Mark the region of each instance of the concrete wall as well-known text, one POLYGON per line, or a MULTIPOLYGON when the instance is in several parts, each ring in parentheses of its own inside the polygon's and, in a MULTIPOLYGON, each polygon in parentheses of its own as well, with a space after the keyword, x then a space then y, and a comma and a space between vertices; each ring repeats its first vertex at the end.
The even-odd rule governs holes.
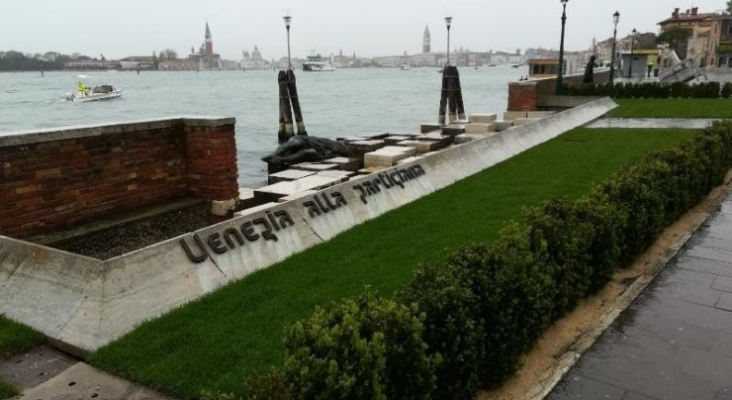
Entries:
POLYGON ((597 118, 616 106, 610 99, 602 99, 489 137, 453 147, 426 157, 331 187, 315 194, 239 216, 188 235, 173 239, 103 262, 75 256, 59 251, 0 237, 0 312, 30 325, 46 334, 82 351, 92 351, 130 331, 137 325, 226 284, 278 262, 360 224, 485 169, 574 128, 597 118), (50 313, 54 318, 43 318, 50 313))
MULTIPOLYGON (((556 83, 557 77, 527 81, 509 82, 509 91, 507 111, 538 111, 545 96, 554 96, 556 92, 556 83)), ((567 86, 582 85, 584 74, 575 74, 562 77, 564 82, 567 86)), ((609 69, 603 69, 595 72, 594 79, 594 83, 605 83, 609 81, 609 69)))
POLYGON ((0 235, 24 238, 41 232, 48 233, 90 220, 113 211, 118 212, 157 202, 189 196, 218 201, 238 198, 238 191, 233 118, 175 118, 116 124, 72 127, 53 130, 40 130, 0 135, 0 235))

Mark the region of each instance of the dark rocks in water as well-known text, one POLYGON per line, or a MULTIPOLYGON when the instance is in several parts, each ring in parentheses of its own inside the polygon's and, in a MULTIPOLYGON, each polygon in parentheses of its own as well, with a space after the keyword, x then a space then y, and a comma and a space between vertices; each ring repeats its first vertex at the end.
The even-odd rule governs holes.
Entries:
POLYGON ((330 139, 307 136, 293 136, 289 140, 278 147, 274 152, 267 156, 261 159, 268 163, 270 173, 287 169, 292 165, 304 162, 314 162, 341 156, 347 156, 348 152, 347 146, 342 142, 335 141, 330 139))

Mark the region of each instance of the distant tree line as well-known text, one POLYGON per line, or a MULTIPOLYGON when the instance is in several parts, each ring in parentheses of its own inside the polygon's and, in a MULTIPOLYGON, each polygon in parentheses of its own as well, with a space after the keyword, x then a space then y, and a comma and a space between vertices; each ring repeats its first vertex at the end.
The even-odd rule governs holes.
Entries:
POLYGON ((43 54, 38 53, 34 54, 26 54, 12 50, 7 51, 0 51, 0 71, 18 71, 41 70, 62 70, 64 66, 64 62, 75 60, 88 60, 92 58, 76 53, 70 55, 66 55, 55 52, 47 52, 43 54))

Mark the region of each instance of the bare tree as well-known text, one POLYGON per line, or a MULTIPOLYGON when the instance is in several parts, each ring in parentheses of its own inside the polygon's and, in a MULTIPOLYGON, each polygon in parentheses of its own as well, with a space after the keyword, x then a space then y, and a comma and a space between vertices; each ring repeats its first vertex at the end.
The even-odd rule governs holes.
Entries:
POLYGON ((159 59, 162 60, 176 60, 178 57, 177 53, 175 50, 168 48, 161 50, 159 54, 159 59))

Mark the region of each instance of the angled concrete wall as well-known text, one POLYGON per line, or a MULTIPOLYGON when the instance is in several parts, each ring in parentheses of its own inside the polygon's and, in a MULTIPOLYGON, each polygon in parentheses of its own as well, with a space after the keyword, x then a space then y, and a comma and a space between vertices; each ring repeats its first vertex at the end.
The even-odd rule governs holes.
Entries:
POLYGON ((193 233, 157 244, 104 262, 18 241, 0 236, 0 312, 34 327, 49 336, 79 349, 92 351, 130 331, 137 325, 226 284, 285 259, 290 256, 329 239, 355 226, 483 170, 599 117, 617 105, 606 98, 489 137, 453 147, 417 160, 331 187, 315 194, 246 214, 193 233))

